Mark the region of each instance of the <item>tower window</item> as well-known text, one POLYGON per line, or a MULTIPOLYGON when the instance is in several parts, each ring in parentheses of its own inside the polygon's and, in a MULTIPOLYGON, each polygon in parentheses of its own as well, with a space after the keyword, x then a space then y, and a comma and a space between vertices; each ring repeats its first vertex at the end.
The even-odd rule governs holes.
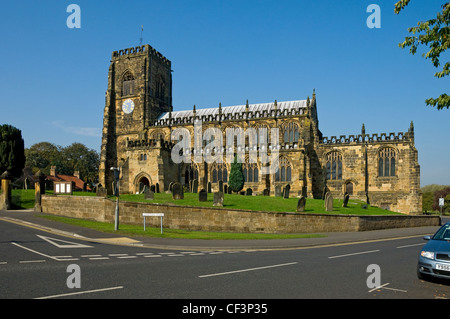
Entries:
POLYGON ((135 80, 131 72, 127 72, 124 76, 123 78, 122 87, 122 96, 133 95, 134 95, 136 91, 135 84, 135 80))

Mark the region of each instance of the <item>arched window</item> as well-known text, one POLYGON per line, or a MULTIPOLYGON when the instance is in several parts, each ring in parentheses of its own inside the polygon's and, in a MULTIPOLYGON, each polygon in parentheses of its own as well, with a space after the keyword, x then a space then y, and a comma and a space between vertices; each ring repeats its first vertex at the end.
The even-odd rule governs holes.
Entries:
POLYGON ((189 186, 189 182, 195 179, 199 180, 198 179, 198 170, 196 166, 196 165, 191 163, 185 166, 185 170, 184 172, 185 176, 184 183, 189 186))
POLYGON ((328 153, 326 157, 326 179, 329 180, 342 180, 342 156, 339 152, 335 151, 331 151, 333 152, 328 153))
POLYGON ((394 149, 392 148, 384 148, 379 151, 378 168, 378 174, 380 177, 384 177, 395 176, 396 174, 396 153, 394 149))
POLYGON ((292 168, 290 163, 289 160, 284 157, 280 157, 279 160, 279 165, 278 169, 275 174, 275 180, 276 182, 280 182, 291 181, 292 177, 291 175, 292 173, 292 168))
POLYGON ((259 172, 258 167, 256 163, 249 163, 247 158, 245 164, 244 162, 242 166, 243 170, 244 180, 246 182, 258 182, 259 180, 259 172))
POLYGON ((299 129, 297 124, 292 122, 290 122, 284 126, 284 141, 285 143, 289 143, 298 142, 299 138, 299 129))
POLYGON ((212 182, 215 183, 216 183, 221 180, 225 183, 228 182, 228 173, 226 165, 223 163, 215 163, 212 165, 211 172, 212 182))
POLYGON ((127 71, 124 75, 122 81, 122 96, 133 95, 136 93, 135 83, 135 79, 131 72, 127 71))

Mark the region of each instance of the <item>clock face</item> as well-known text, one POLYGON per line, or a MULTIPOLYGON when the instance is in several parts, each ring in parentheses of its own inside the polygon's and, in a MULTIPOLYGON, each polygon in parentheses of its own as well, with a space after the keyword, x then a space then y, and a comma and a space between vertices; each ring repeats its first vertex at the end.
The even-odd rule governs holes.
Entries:
POLYGON ((133 112, 134 108, 134 104, 133 100, 129 99, 128 99, 124 101, 122 105, 122 109, 125 114, 129 114, 133 112))

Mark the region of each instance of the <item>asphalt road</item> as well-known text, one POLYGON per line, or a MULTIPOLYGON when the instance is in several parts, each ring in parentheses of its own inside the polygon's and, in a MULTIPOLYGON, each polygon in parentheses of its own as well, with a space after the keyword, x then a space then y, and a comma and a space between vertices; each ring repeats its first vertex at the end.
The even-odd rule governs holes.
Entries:
POLYGON ((436 282, 419 280, 416 275, 417 254, 425 243, 420 235, 398 239, 370 241, 356 244, 350 243, 292 249, 255 250, 177 250, 115 245, 62 236, 55 233, 0 220, 0 299, 31 299, 35 298, 50 299, 72 298, 167 299, 182 299, 172 311, 180 311, 192 301, 199 306, 202 299, 233 300, 248 299, 254 301, 271 299, 409 299, 413 298, 430 299, 450 298, 450 286, 448 282, 436 282), (78 283, 80 287, 69 287, 71 283, 78 283), (73 265, 80 270, 74 272, 73 265))

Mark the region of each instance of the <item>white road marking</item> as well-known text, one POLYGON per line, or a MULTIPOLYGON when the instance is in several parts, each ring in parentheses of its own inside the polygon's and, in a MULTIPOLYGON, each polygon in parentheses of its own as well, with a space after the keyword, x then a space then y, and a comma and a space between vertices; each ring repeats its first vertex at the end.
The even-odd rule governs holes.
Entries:
POLYGON ((99 292, 107 291, 111 290, 122 289, 125 287, 121 286, 116 286, 118 287, 105 288, 92 290, 84 291, 69 293, 54 295, 41 297, 35 298, 33 299, 48 299, 62 297, 76 295, 92 293, 99 292))
POLYGON ((266 269, 271 268, 280 267, 297 264, 297 262, 294 262, 290 263, 281 264, 266 266, 251 268, 239 270, 232 271, 219 273, 204 275, 199 276, 197 277, 201 278, 224 275, 236 273, 252 271, 257 270, 266 269))
POLYGON ((386 283, 382 285, 374 288, 368 291, 369 293, 379 289, 384 289, 391 290, 395 291, 404 292, 406 293, 407 291, 406 290, 398 289, 387 287, 385 287, 391 283, 386 283))
POLYGON ((366 251, 353 253, 341 255, 328 257, 330 259, 345 257, 350 256, 358 255, 362 254, 366 254, 370 253, 379 252, 379 250, 372 250, 370 251, 366 251))
POLYGON ((414 244, 401 246, 395 247, 400 249, 402 248, 405 248, 417 246, 423 246, 424 244, 425 243, 422 243, 418 244, 414 244))
POLYGON ((85 245, 80 243, 76 243, 59 239, 52 238, 44 236, 39 235, 35 235, 38 237, 42 239, 59 248, 94 248, 91 246, 85 245), (59 244, 62 243, 64 244, 59 244))
POLYGON ((14 242, 11 242, 11 244, 34 253, 45 257, 53 260, 58 260, 58 259, 52 256, 47 255, 36 251, 29 248, 23 246, 14 242))
POLYGON ((46 262, 46 260, 28 260, 24 261, 19 261, 19 263, 37 263, 46 262))

